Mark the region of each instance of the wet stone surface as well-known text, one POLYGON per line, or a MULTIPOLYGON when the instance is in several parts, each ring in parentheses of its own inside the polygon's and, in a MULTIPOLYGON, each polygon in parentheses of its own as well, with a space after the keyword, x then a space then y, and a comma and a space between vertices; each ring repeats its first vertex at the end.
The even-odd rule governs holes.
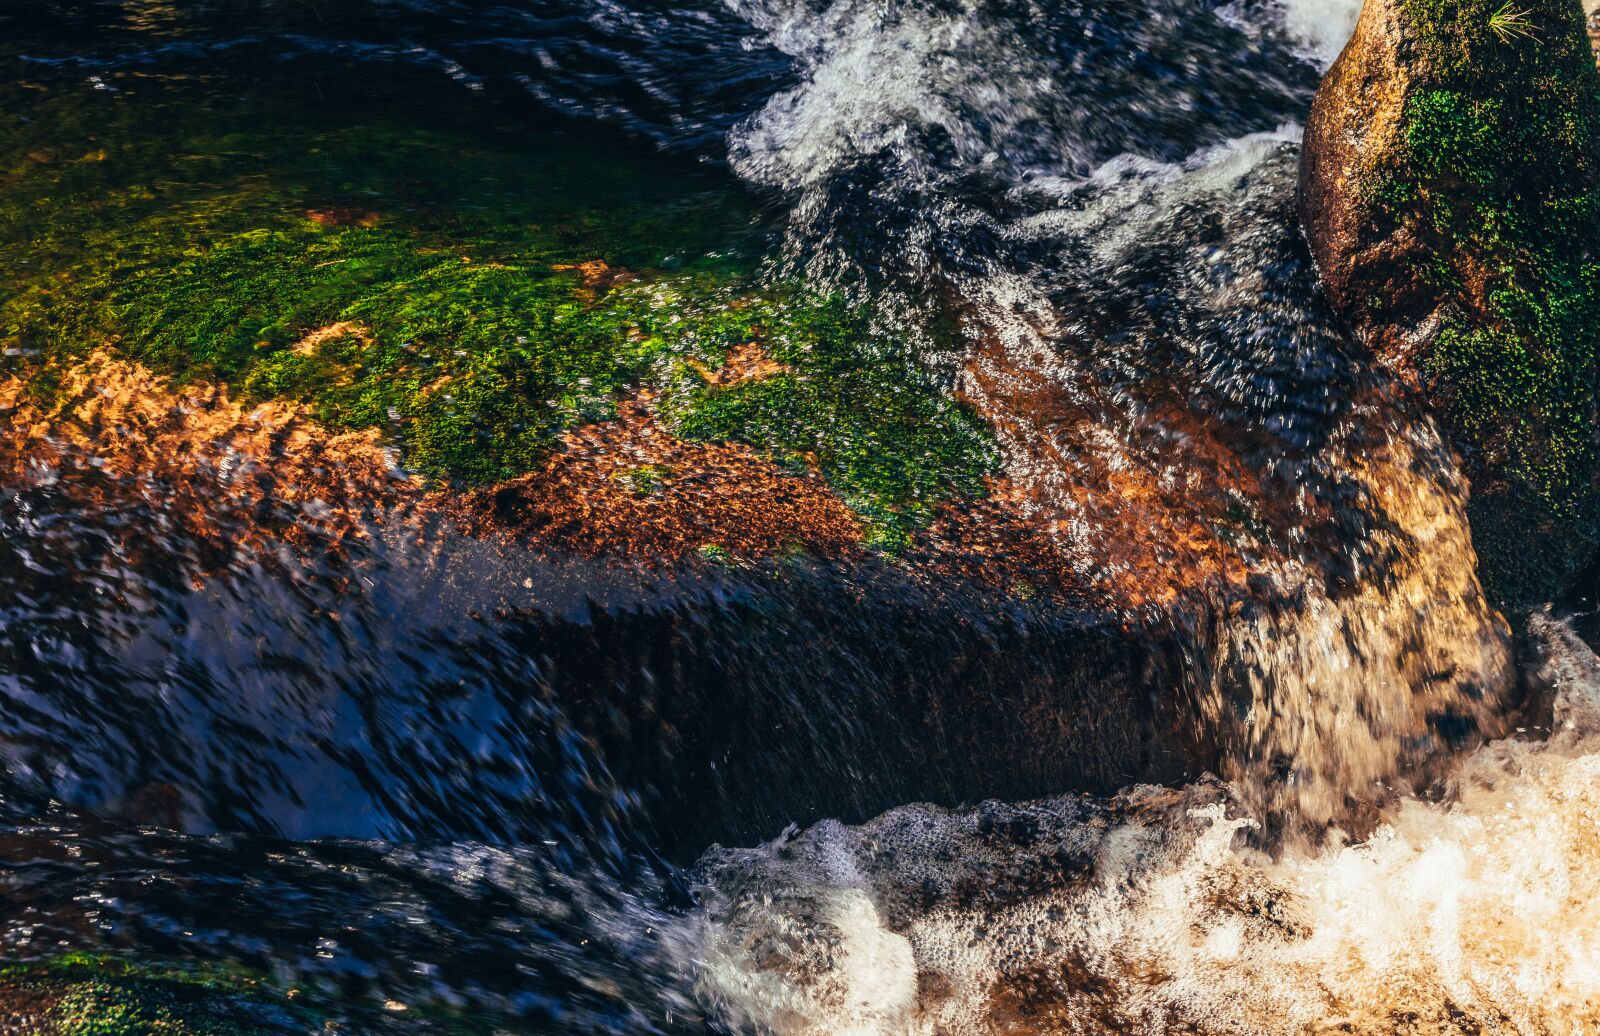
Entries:
MULTIPOLYGON (((1366 832, 1402 813, 1419 841, 1458 751, 1515 730, 1512 639, 1477 585, 1463 481, 1446 438, 1324 304, 1294 210, 1296 138, 1335 27, 1304 35, 1307 7, 1270 2, 709 4, 683 9, 574 0, 208 5, 89 0, 0 10, 0 803, 0 1028, 65 1032, 372 1033, 1111 1032, 1164 1024, 1228 1033, 1163 939, 1192 930, 1207 962, 1241 946, 1240 982, 1314 943, 1301 904, 1260 861, 1350 824, 1366 832), (1074 927, 1111 886, 1141 929, 1074 927)), ((1259 1009, 1266 1020, 1372 1007, 1358 983, 1320 1001, 1315 954, 1289 962, 1307 982, 1259 1009)), ((1529 794, 1576 795, 1585 734, 1533 763, 1529 794)), ((1446 1018, 1423 960, 1416 1016, 1446 1018)))

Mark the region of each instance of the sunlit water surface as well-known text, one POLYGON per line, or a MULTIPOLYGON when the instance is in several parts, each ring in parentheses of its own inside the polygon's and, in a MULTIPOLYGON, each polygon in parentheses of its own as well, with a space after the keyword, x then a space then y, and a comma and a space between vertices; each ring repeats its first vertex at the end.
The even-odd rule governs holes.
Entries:
POLYGON ((3 941, 20 958, 88 946, 240 962, 349 1002, 360 1031, 430 1027, 382 1003, 457 1008, 512 1031, 845 1033, 1591 1031, 1600 1011, 1600 665, 1566 625, 1537 619, 1527 666, 1554 710, 1455 760, 1426 798, 1383 788, 1384 817, 1354 845, 1337 835, 1266 855, 1251 834, 1286 810, 1328 822, 1446 716, 1470 711, 1511 665, 1507 631, 1478 595, 1453 459, 1425 418, 1385 410, 1381 375, 1361 365, 1317 300, 1292 213, 1298 127, 1319 77, 1353 27, 1356 0, 830 3, 739 0, 684 8, 561 0, 244 5, 249 10, 127 1, 20 7, 0 14, 6 76, 84 95, 87 125, 161 79, 191 80, 226 107, 287 84, 357 114, 402 79, 439 119, 484 109, 540 132, 624 142, 672 176, 698 175, 751 210, 770 265, 867 298, 907 329, 925 327, 952 295, 964 303, 957 341, 927 335, 927 360, 999 414, 1006 464, 1089 578, 1132 581, 1098 540, 1117 534, 1067 484, 1068 463, 1166 471, 1176 494, 1184 470, 1149 384, 1177 370, 1205 427, 1259 434, 1247 452, 1287 488, 1278 534, 1251 546, 1264 577, 1301 605, 1238 624, 1218 637, 1215 670, 1248 673, 1242 706, 1216 690, 1215 711, 1246 714, 1233 770, 1185 789, 1133 788, 1109 803, 1076 797, 952 810, 910 804, 856 828, 829 821, 752 849, 712 847, 687 870, 657 858, 651 818, 541 684, 518 614, 532 585, 543 609, 580 616, 606 597, 597 572, 542 565, 460 538, 377 535, 355 556, 223 551, 153 495, 96 511, 83 488, 106 476, 69 451, 0 493, 5 790, 3 941), (1008 386, 1027 382, 1069 403, 1081 433, 1067 446, 1046 414, 1007 411, 1008 386), (1326 500, 1379 500, 1405 536, 1325 511, 1326 500), (1374 565, 1389 566, 1384 591, 1350 596, 1332 587, 1374 565), (1444 672, 1431 717, 1411 715, 1415 680, 1444 672))

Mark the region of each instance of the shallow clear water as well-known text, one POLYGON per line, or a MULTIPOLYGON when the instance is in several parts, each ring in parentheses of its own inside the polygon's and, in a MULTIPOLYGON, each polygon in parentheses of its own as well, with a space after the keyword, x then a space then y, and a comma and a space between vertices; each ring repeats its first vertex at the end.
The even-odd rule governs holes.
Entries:
MULTIPOLYGON (((1221 782, 961 810, 909 805, 859 827, 827 821, 800 835, 754 806, 729 828, 779 840, 751 850, 688 845, 630 753, 600 749, 587 726, 607 706, 548 694, 553 652, 540 617, 602 621, 650 599, 648 590, 582 564, 554 565, 375 510, 349 517, 369 536, 354 550, 301 502, 248 494, 226 443, 193 463, 228 494, 203 506, 71 448, 24 463, 0 491, 1 938, 17 959, 88 947, 240 963, 335 1003, 355 1031, 925 1033, 1394 1031, 1587 1031, 1600 990, 1592 925, 1596 664, 1581 640, 1546 622, 1535 640, 1556 705, 1553 738, 1497 740, 1438 770, 1428 796, 1391 780, 1396 759, 1433 755, 1461 729, 1516 735, 1495 697, 1512 664, 1508 632, 1478 591, 1453 460, 1430 423, 1397 400, 1320 304, 1292 211, 1298 124, 1360 6, 1347 0, 688 3, 397 1, 10 3, 0 16, 7 177, 106 151, 136 212, 182 201, 203 222, 209 199, 247 187, 269 198, 567 227, 559 259, 808 279, 865 300, 917 346, 919 362, 976 401, 1000 433, 1004 467, 1087 583, 1119 590, 1130 623, 1232 600, 1228 573, 1191 575, 1163 526, 1081 494, 1069 471, 1137 472, 1155 515, 1239 509, 1234 550, 1279 603, 1193 636, 1180 693, 1225 731, 1221 782), (1255 488, 1220 502, 1193 486, 1218 450, 1240 459, 1255 488), (1320 834, 1362 815, 1362 844, 1248 838, 1251 830, 1320 834), (262 526, 302 529, 300 550, 261 545, 262 526), (438 155, 479 152, 465 182, 438 155), (1346 592, 1377 570, 1379 591, 1346 592)), ((906 735, 890 716, 876 729, 798 686, 773 692, 821 733, 747 747, 848 785, 862 745, 906 735)), ((51 255, 80 255, 104 243, 90 170, 82 221, 58 227, 51 255)))

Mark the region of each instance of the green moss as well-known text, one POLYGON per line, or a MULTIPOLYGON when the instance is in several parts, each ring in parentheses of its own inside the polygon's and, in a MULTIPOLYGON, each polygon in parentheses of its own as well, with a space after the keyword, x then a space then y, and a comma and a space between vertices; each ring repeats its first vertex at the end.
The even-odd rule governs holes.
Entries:
POLYGON ((1509 602, 1547 595, 1592 552, 1600 530, 1596 350, 1600 337, 1600 84, 1577 4, 1550 0, 1517 6, 1519 31, 1503 32, 1503 0, 1402 0, 1417 44, 1419 85, 1404 109, 1403 148, 1375 173, 1377 207, 1432 245, 1420 279, 1443 294, 1447 319, 1420 362, 1421 371, 1469 453, 1475 476, 1474 529, 1490 589, 1509 602))
POLYGON ((491 1012, 465 1011, 447 1004, 422 1002, 404 1005, 370 1002, 350 1003, 347 997, 330 990, 277 988, 261 974, 237 965, 189 961, 169 962, 120 953, 73 952, 46 960, 0 967, 0 1024, 44 1017, 45 1029, 28 1029, 42 1036, 287 1036, 326 1031, 399 1031, 448 1032, 465 1036, 486 1036, 507 1031, 506 1020, 491 1012))
POLYGON ((171 967, 115 955, 72 953, 42 963, 7 967, 0 975, 7 997, 24 996, 46 1003, 52 1036, 146 1036, 151 1033, 178 1036, 266 1036, 315 1030, 323 1026, 322 1016, 268 992, 258 978, 241 969, 218 966, 171 967))
POLYGON ((983 477, 996 463, 986 431, 967 413, 946 399, 893 340, 874 334, 864 313, 834 299, 802 296, 758 310, 767 329, 762 339, 771 357, 791 369, 777 376, 725 386, 703 386, 675 396, 668 405, 678 432, 691 437, 736 440, 754 444, 795 465, 814 463, 868 524, 874 544, 891 553, 903 548, 912 531, 930 519, 933 505, 951 495, 981 495, 983 477))
POLYGON ((227 1013, 219 1013, 213 1004, 205 1000, 196 1000, 157 983, 103 982, 75 983, 58 1003, 54 1014, 62 1036, 130 1036, 165 1033, 199 1036, 256 1036, 267 1031, 249 1023, 229 1020, 227 1013))
POLYGON ((672 467, 656 464, 648 464, 635 467, 616 476, 635 496, 646 497, 652 495, 664 479, 670 478, 674 473, 672 467))
POLYGON ((729 551, 720 545, 714 544, 705 544, 698 549, 698 553, 703 560, 724 565, 732 563, 732 557, 729 551))
POLYGON ((639 385, 653 386, 680 435, 745 442, 789 464, 813 463, 863 516, 883 546, 899 544, 941 498, 978 491, 993 458, 986 437, 898 343, 872 330, 869 314, 794 287, 757 288, 755 275, 764 240, 748 198, 715 177, 550 131, 500 138, 411 128, 397 115, 324 125, 301 110, 199 111, 180 98, 156 120, 135 108, 94 118, 79 140, 53 143, 41 162, 37 125, 73 126, 76 100, 0 137, 0 263, 13 272, 0 292, 0 344, 31 359, 78 356, 104 345, 177 379, 221 379, 247 400, 298 400, 336 429, 379 429, 401 449, 407 467, 434 481, 472 485, 501 481, 536 467, 565 428, 612 417, 617 397, 639 385), (734 346, 757 340, 789 370, 779 377, 719 389, 699 372, 719 366, 734 346))

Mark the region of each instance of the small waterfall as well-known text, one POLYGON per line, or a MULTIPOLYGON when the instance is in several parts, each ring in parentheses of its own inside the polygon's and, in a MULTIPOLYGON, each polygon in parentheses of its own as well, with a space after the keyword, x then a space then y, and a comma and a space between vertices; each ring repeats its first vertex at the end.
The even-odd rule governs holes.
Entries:
POLYGON ((1480 589, 1457 460, 1437 427, 1342 330, 1320 298, 1294 212, 1299 121, 1360 8, 1358 0, 738 0, 668 9, 626 0, 324 0, 312 24, 293 4, 238 11, 87 0, 63 17, 69 30, 118 12, 96 55, 72 31, 9 63, 114 107, 113 83, 235 61, 250 73, 341 63, 346 86, 404 72, 474 99, 509 93, 551 141, 604 124, 654 148, 703 161, 779 235, 766 272, 858 301, 995 432, 1002 461, 991 504, 1072 579, 1074 613, 1036 634, 1034 601, 1008 584, 976 604, 919 581, 915 556, 848 565, 784 558, 773 571, 640 578, 595 560, 536 558, 447 522, 373 432, 330 437, 307 409, 262 405, 98 354, 37 398, 0 383, 13 434, 0 443, 0 656, 4 944, 19 959, 81 946, 245 964, 288 986, 374 1007, 373 1033, 437 1031, 423 1004, 542 1032, 916 1035, 1600 1032, 1600 660, 1566 624, 1533 618, 1519 688, 1510 629, 1480 589), (840 816, 744 849, 796 817, 840 816))
MULTIPOLYGON (((1398 438, 1372 454, 1350 458, 1352 469, 1389 524, 1371 534, 1392 561, 1342 594, 1321 576, 1301 573, 1300 592, 1292 605, 1265 608, 1222 624, 1219 665, 1211 680, 1211 708, 1241 717, 1238 736, 1224 751, 1221 771, 1256 815, 1292 817, 1314 826, 1333 822, 1392 796, 1397 780, 1469 735, 1492 736, 1508 733, 1506 697, 1516 680, 1507 625, 1483 599, 1464 511, 1463 484, 1448 468, 1430 477, 1411 444, 1398 438)), ((1410 432, 1429 435, 1431 428, 1420 421, 1410 432)))
POLYGON ((1204 1034, 1586 1032, 1600 1024, 1600 929, 1591 905, 1600 890, 1600 845, 1592 822, 1600 802, 1600 660, 1569 628, 1539 618, 1533 632, 1554 704, 1550 727, 1486 745, 1461 758, 1449 776, 1456 795, 1448 806, 1406 797, 1364 841, 1266 856, 1241 845, 1256 823, 1222 785, 1203 783, 1181 790, 1133 788, 1106 804, 1075 797, 957 811, 908 805, 857 829, 829 822, 751 850, 712 849, 700 864, 704 933, 702 995, 747 1030, 785 1034, 959 1034, 1189 1032, 1204 1034))
POLYGON ((1454 456, 1435 429, 1344 334, 1322 303, 1298 229, 1294 200, 1298 127, 1316 72, 1285 52, 1311 50, 1324 65, 1342 42, 1358 5, 1237 5, 1205 14, 1184 3, 1060 10, 1050 5, 909 4, 886 8, 841 0, 830 5, 736 4, 772 47, 793 56, 806 76, 734 132, 733 167, 743 176, 793 193, 788 264, 810 278, 871 295, 906 322, 930 299, 952 299, 962 327, 960 345, 930 354, 1000 435, 1008 479, 1067 567, 1136 628, 1175 624, 1191 645, 1190 681, 1196 740, 1274 825, 1318 829, 1386 796, 1386 787, 1458 742, 1503 732, 1497 719, 1512 680, 1507 630, 1479 589, 1454 456), (1151 66, 1183 61, 1183 86, 1168 86, 1151 66), (1240 61, 1240 53, 1279 53, 1279 63, 1240 61))

